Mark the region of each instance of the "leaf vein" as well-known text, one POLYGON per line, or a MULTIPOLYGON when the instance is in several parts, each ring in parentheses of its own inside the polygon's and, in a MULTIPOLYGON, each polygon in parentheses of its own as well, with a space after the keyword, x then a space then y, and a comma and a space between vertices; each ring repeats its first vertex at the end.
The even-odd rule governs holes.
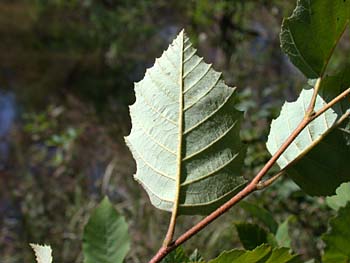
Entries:
POLYGON ((188 49, 192 47, 192 46, 191 42, 189 45, 184 48, 183 53, 185 53, 188 49))
POLYGON ((205 92, 200 96, 193 102, 189 105, 187 105, 184 109, 184 111, 186 111, 192 107, 211 92, 216 86, 218 83, 220 79, 221 75, 219 74, 217 79, 211 87, 205 92))
POLYGON ((170 82, 171 81, 172 83, 176 83, 176 80, 172 78, 174 77, 170 76, 168 75, 170 74, 167 74, 163 67, 160 63, 158 59, 157 58, 156 63, 158 66, 162 74, 168 78, 170 82))
POLYGON ((197 85, 200 81, 201 80, 206 76, 209 71, 211 67, 211 63, 210 65, 209 63, 207 68, 197 80, 193 83, 192 84, 191 86, 184 90, 184 94, 188 92, 191 89, 197 85))
POLYGON ((169 57, 167 53, 168 52, 164 52, 164 56, 174 69, 177 70, 177 68, 175 64, 173 62, 169 57))
POLYGON ((163 144, 156 140, 157 139, 153 137, 140 122, 136 121, 136 118, 134 118, 135 122, 135 124, 137 124, 142 130, 144 134, 152 140, 159 146, 163 149, 171 154, 176 156, 177 154, 173 151, 163 144))
POLYGON ((209 205, 219 201, 225 198, 230 195, 234 192, 236 192, 241 186, 245 184, 246 183, 241 183, 241 184, 237 186, 230 191, 221 196, 220 197, 213 200, 209 202, 202 203, 196 204, 180 204, 180 207, 193 207, 209 205))
POLYGON ((189 185, 194 183, 205 179, 208 178, 226 167, 236 159, 239 154, 240 153, 237 153, 225 163, 209 173, 205 175, 189 181, 182 183, 181 186, 184 186, 189 185))
POLYGON ((192 58, 196 53, 197 50, 195 48, 188 56, 185 60, 184 58, 183 64, 187 63, 191 58, 192 60, 192 58))
POLYGON ((185 132, 184 130, 184 135, 188 134, 190 132, 204 123, 213 116, 218 113, 221 108, 224 107, 232 96, 233 95, 233 91, 229 96, 227 96, 223 103, 220 105, 212 112, 207 116, 198 122, 190 128, 188 128, 185 132))
POLYGON ((306 66, 317 76, 320 74, 317 74, 315 70, 307 63, 305 59, 302 55, 297 47, 296 43, 294 39, 294 37, 291 30, 290 29, 288 25, 288 29, 287 27, 286 31, 289 35, 292 42, 288 44, 290 44, 294 46, 294 49, 297 53, 298 54, 294 54, 289 51, 287 53, 292 56, 296 56, 300 57, 306 66))
POLYGON ((219 136, 214 140, 199 150, 184 158, 183 157, 183 161, 189 160, 190 159, 199 154, 203 152, 209 148, 217 142, 221 140, 223 138, 234 128, 237 123, 237 121, 234 121, 232 125, 222 134, 219 136))
POLYGON ((174 103, 176 100, 176 98, 171 95, 170 95, 169 91, 168 91, 162 87, 160 83, 156 81, 155 81, 150 72, 148 72, 148 75, 151 81, 155 86, 155 87, 160 89, 167 98, 169 98, 170 101, 174 103))
POLYGON ((166 202, 173 204, 173 201, 171 200, 166 199, 160 196, 158 196, 160 195, 151 190, 151 188, 143 181, 141 181, 139 180, 145 188, 160 200, 166 202))
POLYGON ((199 64, 203 61, 203 58, 199 58, 195 65, 188 71, 185 73, 183 77, 185 78, 192 72, 194 71, 192 70, 195 70, 199 64))
MULTIPOLYGON (((143 162, 147 166, 153 171, 158 174, 162 176, 171 180, 175 181, 175 179, 166 173, 161 171, 154 167, 149 162, 145 160, 144 156, 139 153, 135 148, 136 147, 133 147, 134 151, 137 155, 143 162)), ((129 143, 131 143, 130 140, 129 143)))
MULTIPOLYGON (((277 152, 278 148, 279 148, 277 138, 275 133, 274 132, 272 133, 274 144, 275 142, 275 150, 276 148, 275 152, 277 152)), ((287 164, 286 164, 287 166, 290 162, 284 154, 282 154, 279 159, 281 158, 285 160, 287 164)), ((273 130, 272 128, 271 130, 273 130)))
POLYGON ((158 117, 160 117, 166 120, 176 126, 177 126, 177 122, 166 116, 162 114, 162 112, 158 109, 152 106, 152 105, 146 98, 142 93, 140 90, 139 94, 141 98, 142 97, 143 100, 148 107, 154 112, 160 116, 158 117))

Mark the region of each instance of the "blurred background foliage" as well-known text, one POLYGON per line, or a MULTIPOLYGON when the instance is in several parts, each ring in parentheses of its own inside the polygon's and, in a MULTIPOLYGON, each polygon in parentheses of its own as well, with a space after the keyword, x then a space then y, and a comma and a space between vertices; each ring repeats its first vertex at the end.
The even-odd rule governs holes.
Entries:
MULTIPOLYGON (((282 18, 290 14, 295 4, 295 0, 282 1, 248 0, 190 0, 184 1, 141 0, 1 0, 0 5, 0 258, 3 263, 33 262, 33 256, 28 246, 29 242, 52 244, 56 262, 82 262, 81 247, 81 232, 90 212, 103 195, 108 194, 119 210, 127 217, 132 238, 132 247, 127 262, 144 262, 160 247, 170 215, 152 208, 144 192, 132 178, 135 168, 134 162, 124 144, 123 136, 129 134, 130 124, 127 106, 134 102, 133 83, 141 79, 145 71, 181 29, 185 28, 201 55, 219 71, 223 72, 227 84, 238 87, 237 106, 247 112, 241 136, 249 146, 244 175, 250 179, 269 157, 265 147, 270 121, 276 117, 284 100, 293 100, 305 81, 280 50, 278 37, 282 18)), ((317 249, 323 246, 319 236, 326 229, 327 219, 332 213, 324 204, 324 199, 306 197, 289 179, 283 179, 267 190, 248 199, 272 212, 279 223, 294 215, 289 232, 293 238, 292 248, 306 258, 320 257, 317 249)), ((233 223, 239 221, 254 222, 250 215, 238 206, 187 243, 185 249, 192 250, 196 247, 205 258, 215 257, 221 250, 240 246, 233 223)), ((198 217, 180 218, 179 232, 189 227, 198 217)))

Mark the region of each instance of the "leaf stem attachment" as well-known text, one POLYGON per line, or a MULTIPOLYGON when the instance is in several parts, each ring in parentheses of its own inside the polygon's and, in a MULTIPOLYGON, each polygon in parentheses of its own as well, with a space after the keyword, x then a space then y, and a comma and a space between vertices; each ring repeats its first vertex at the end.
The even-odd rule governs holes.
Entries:
MULTIPOLYGON (((350 88, 348 88, 316 112, 314 110, 317 96, 322 80, 320 77, 315 84, 313 96, 311 100, 305 116, 296 128, 276 152, 254 178, 247 186, 228 201, 199 222, 167 246, 161 247, 157 253, 148 263, 158 263, 168 254, 200 231, 223 214, 225 213, 237 203, 253 192, 264 188, 270 185, 284 174, 284 170, 282 170, 274 176, 263 182, 261 182, 262 179, 290 145, 297 137, 311 122, 333 106, 350 95, 350 88)), ((350 112, 346 112, 338 121, 337 124, 340 123, 350 116, 350 112)))

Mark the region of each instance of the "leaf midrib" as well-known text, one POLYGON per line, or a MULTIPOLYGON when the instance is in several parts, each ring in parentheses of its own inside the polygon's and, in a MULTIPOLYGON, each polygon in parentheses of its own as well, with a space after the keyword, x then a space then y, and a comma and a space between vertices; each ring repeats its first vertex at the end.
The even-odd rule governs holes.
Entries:
POLYGON ((176 218, 178 213, 180 194, 181 181, 182 159, 183 159, 182 155, 183 137, 184 107, 184 31, 181 32, 180 43, 181 56, 180 59, 180 70, 178 78, 179 90, 179 100, 178 123, 178 146, 177 153, 176 170, 177 168, 176 175, 176 187, 174 203, 174 208, 172 212, 172 218, 176 218))

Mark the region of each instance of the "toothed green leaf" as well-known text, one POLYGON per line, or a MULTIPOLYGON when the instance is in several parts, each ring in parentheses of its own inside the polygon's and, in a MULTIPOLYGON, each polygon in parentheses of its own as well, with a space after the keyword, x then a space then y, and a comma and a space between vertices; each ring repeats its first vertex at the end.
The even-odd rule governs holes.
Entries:
POLYGON ((326 245, 324 253, 322 260, 323 263, 345 263, 350 262, 350 230, 349 226, 350 218, 350 203, 348 203, 346 207, 340 208, 338 211, 338 215, 334 218, 330 220, 330 228, 328 232, 322 237, 326 245))
POLYGON ((326 200, 328 206, 335 210, 337 210, 341 207, 342 207, 346 206, 347 202, 350 202, 350 182, 346 182, 348 183, 344 183, 339 186, 336 191, 336 195, 327 197, 326 200))
POLYGON ((213 260, 209 261, 209 263, 240 263, 244 262, 249 263, 300 263, 302 262, 297 255, 292 255, 289 253, 289 249, 285 248, 281 248, 273 249, 265 244, 258 247, 251 251, 234 249, 235 250, 227 251, 223 252, 220 256, 213 260))
POLYGON ((246 150, 239 137, 240 124, 243 114, 234 108, 235 89, 226 86, 221 78, 221 74, 215 71, 198 56, 189 39, 182 31, 160 58, 156 60, 154 66, 147 71, 143 80, 135 84, 136 102, 129 108, 132 121, 132 130, 126 141, 136 161, 137 167, 135 179, 142 184, 149 196, 153 205, 160 209, 170 211, 178 209, 176 214, 206 214, 213 210, 233 196, 245 185, 245 180, 240 173, 246 150))
POLYGON ((130 247, 130 239, 128 233, 128 226, 123 217, 118 213, 110 202, 107 197, 106 197, 93 212, 84 230, 83 243, 84 263, 122 263, 130 247))
POLYGON ((304 73, 307 78, 316 78, 323 75, 332 53, 337 43, 349 22, 350 16, 350 1, 342 0, 298 0, 297 5, 292 15, 288 18, 284 19, 280 36, 282 49, 288 56, 295 66, 304 73))

